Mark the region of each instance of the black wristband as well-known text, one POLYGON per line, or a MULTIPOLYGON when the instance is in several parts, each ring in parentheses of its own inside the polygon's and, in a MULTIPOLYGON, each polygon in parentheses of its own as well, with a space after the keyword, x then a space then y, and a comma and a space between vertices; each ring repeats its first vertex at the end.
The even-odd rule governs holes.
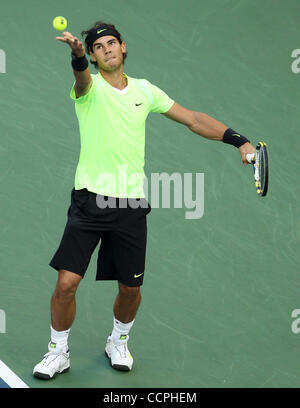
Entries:
POLYGON ((230 144, 238 148, 244 144, 248 142, 250 142, 247 138, 241 135, 232 129, 230 128, 228 128, 224 133, 223 138, 223 142, 229 144, 230 144))
POLYGON ((72 51, 71 54, 71 59, 72 57, 71 64, 72 66, 75 71, 79 71, 80 72, 85 70, 88 66, 88 61, 85 55, 82 57, 77 57, 72 51))

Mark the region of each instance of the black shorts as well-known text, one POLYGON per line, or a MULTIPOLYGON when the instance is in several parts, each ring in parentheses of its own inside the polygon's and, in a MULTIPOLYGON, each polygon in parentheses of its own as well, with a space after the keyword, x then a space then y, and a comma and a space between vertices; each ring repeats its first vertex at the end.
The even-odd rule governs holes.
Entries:
POLYGON ((146 215, 151 211, 151 207, 145 198, 140 198, 140 207, 134 208, 130 205, 131 199, 115 199, 116 208, 100 208, 96 201, 97 196, 108 201, 109 197, 101 196, 89 191, 85 188, 80 190, 73 188, 71 194, 71 204, 68 210, 68 220, 60 244, 49 265, 57 270, 64 269, 76 273, 83 277, 87 269, 93 252, 101 238, 101 242, 98 253, 96 280, 117 280, 128 286, 139 286, 143 284, 145 266, 147 231, 146 215))

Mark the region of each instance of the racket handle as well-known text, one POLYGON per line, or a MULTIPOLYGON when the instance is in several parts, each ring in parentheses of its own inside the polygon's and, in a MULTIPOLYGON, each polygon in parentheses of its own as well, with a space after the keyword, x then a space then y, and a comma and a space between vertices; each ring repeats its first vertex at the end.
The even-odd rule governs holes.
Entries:
POLYGON ((248 163, 252 164, 255 163, 255 153, 249 154, 249 152, 246 156, 246 158, 248 162, 248 163))

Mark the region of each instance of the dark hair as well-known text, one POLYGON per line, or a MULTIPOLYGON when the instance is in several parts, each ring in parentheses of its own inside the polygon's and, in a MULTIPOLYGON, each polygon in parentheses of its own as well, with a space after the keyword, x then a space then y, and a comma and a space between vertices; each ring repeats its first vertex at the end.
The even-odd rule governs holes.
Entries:
MULTIPOLYGON (((93 52, 93 50, 90 46, 87 41, 87 38, 91 31, 96 28, 100 27, 101 25, 105 25, 115 30, 119 36, 119 38, 117 38, 120 44, 123 42, 121 35, 117 30, 113 24, 109 24, 102 21, 97 21, 93 26, 93 27, 88 30, 85 30, 81 32, 81 37, 85 36, 85 44, 87 53, 93 52)), ((98 63, 91 60, 90 59, 91 64, 93 64, 96 69, 98 68, 97 64, 98 63)), ((123 53, 123 63, 124 63, 127 56, 127 52, 123 53)))

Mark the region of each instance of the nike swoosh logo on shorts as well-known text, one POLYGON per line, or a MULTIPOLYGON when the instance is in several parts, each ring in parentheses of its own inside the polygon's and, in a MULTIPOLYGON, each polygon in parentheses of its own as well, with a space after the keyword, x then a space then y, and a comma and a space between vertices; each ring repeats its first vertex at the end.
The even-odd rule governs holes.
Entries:
POLYGON ((136 273, 134 276, 134 278, 137 278, 143 275, 143 273, 137 275, 136 273))

